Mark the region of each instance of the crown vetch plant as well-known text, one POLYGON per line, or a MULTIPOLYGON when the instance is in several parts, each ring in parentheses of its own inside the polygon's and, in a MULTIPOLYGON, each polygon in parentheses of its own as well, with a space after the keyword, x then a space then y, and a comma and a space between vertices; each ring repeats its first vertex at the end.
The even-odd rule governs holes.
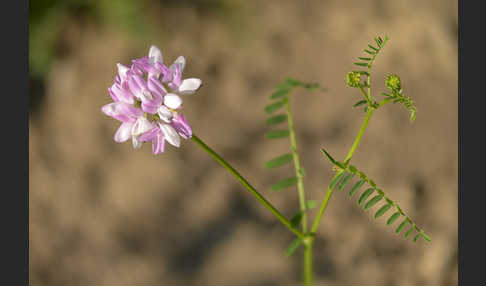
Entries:
POLYGON ((264 137, 268 139, 290 138, 290 151, 265 162, 266 168, 277 168, 293 162, 294 168, 294 175, 280 180, 271 186, 270 191, 281 191, 293 186, 297 186, 299 201, 299 211, 289 219, 276 208, 225 160, 193 133, 190 126, 180 111, 182 104, 182 96, 194 93, 201 85, 201 80, 196 78, 182 79, 182 73, 185 66, 185 58, 180 56, 168 67, 163 63, 162 54, 155 45, 150 48, 148 56, 132 60, 130 67, 118 63, 118 71, 113 84, 108 90, 113 102, 102 107, 102 112, 122 122, 114 137, 115 142, 124 142, 131 139, 134 148, 140 148, 144 142, 151 142, 153 155, 164 152, 166 142, 176 147, 180 147, 181 139, 191 139, 230 172, 243 186, 296 236, 285 251, 286 256, 291 256, 300 246, 304 246, 303 267, 303 285, 311 285, 313 280, 312 257, 312 249, 315 235, 334 190, 341 192, 350 186, 346 192, 351 200, 361 188, 365 190, 358 196, 357 203, 366 211, 382 202, 374 215, 375 219, 389 214, 386 224, 391 225, 397 221, 401 221, 395 230, 396 234, 402 234, 405 239, 413 234, 413 241, 417 242, 421 238, 430 242, 430 237, 371 179, 350 162, 363 135, 373 113, 387 103, 401 103, 410 113, 410 122, 415 120, 416 108, 412 99, 404 93, 400 78, 393 73, 385 78, 385 87, 390 91, 381 93, 383 100, 376 100, 371 91, 371 69, 377 56, 388 41, 388 37, 375 37, 376 45, 370 44, 364 51, 366 55, 353 64, 363 69, 349 72, 346 76, 348 86, 359 89, 363 98, 354 104, 354 107, 364 106, 365 118, 351 147, 343 161, 335 160, 323 147, 321 150, 332 166, 335 173, 319 206, 318 212, 312 223, 309 225, 307 211, 318 206, 315 200, 306 200, 303 180, 306 174, 300 163, 290 101, 294 88, 303 88, 310 92, 324 91, 317 83, 306 83, 290 78, 279 84, 269 98, 272 102, 263 109, 269 117, 264 122, 270 127, 286 124, 286 128, 279 128, 266 132, 264 137))

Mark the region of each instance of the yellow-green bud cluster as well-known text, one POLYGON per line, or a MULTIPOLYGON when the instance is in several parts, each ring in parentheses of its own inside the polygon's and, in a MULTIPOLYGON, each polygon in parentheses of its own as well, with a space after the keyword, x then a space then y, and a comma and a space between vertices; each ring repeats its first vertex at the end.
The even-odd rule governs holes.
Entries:
POLYGON ((358 72, 349 72, 346 76, 346 80, 348 85, 351 87, 359 87, 361 78, 361 74, 358 72))
POLYGON ((386 87, 393 91, 399 91, 401 88, 401 84, 400 79, 397 75, 393 74, 391 74, 386 78, 385 83, 386 87))

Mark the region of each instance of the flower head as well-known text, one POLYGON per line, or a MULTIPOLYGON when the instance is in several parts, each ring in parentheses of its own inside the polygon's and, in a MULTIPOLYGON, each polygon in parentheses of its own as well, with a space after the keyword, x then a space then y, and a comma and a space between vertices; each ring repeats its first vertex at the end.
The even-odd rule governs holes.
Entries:
POLYGON ((125 142, 131 138, 134 148, 140 148, 143 142, 151 141, 153 154, 158 154, 164 151, 166 141, 176 147, 180 147, 180 138, 189 139, 192 135, 192 130, 184 116, 177 111, 182 107, 182 95, 192 94, 201 87, 202 81, 196 78, 182 79, 182 73, 185 66, 185 58, 180 56, 168 67, 164 65, 161 51, 155 46, 151 46, 148 56, 132 60, 132 65, 128 67, 122 64, 117 64, 118 71, 113 84, 108 90, 110 95, 114 102, 102 106, 102 112, 122 122, 114 137, 115 142, 125 142))
POLYGON ((401 83, 400 79, 397 75, 393 74, 390 75, 386 77, 385 83, 386 87, 393 91, 399 91, 401 88, 401 83))
POLYGON ((361 78, 361 74, 358 72, 350 72, 346 75, 346 79, 347 83, 350 87, 359 87, 360 82, 361 78))

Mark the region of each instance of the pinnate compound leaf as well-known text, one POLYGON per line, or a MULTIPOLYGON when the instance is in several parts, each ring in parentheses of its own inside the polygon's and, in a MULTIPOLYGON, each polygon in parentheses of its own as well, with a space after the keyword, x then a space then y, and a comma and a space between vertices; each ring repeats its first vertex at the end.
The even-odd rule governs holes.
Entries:
POLYGON ((286 121, 287 119, 287 115, 285 114, 279 114, 274 116, 273 116, 267 119, 265 122, 268 125, 272 125, 281 123, 286 121))
POLYGON ((271 186, 272 191, 279 191, 286 188, 290 187, 296 184, 297 182, 297 178, 295 177, 290 177, 285 179, 284 179, 271 186))
POLYGON ((289 154, 285 154, 270 160, 265 163, 265 167, 270 168, 274 168, 279 167, 288 163, 292 161, 293 157, 292 158, 292 154, 288 153, 289 154))
POLYGON ((295 238, 290 244, 285 251, 286 256, 288 257, 292 255, 298 248, 301 245, 302 241, 300 238, 295 238))
POLYGON ((275 130, 273 131, 269 131, 265 133, 265 138, 269 139, 273 139, 284 138, 289 136, 289 130, 275 130))
POLYGON ((400 212, 395 212, 392 216, 391 215, 389 219, 388 219, 386 224, 389 225, 393 224, 399 217, 400 216, 400 212))
POLYGON ((391 208, 391 204, 385 204, 387 205, 383 205, 375 214, 374 218, 376 219, 380 217, 384 214, 391 208))
POLYGON ((363 192, 358 201, 359 206, 360 205, 374 192, 374 188, 369 188, 364 192, 363 192))

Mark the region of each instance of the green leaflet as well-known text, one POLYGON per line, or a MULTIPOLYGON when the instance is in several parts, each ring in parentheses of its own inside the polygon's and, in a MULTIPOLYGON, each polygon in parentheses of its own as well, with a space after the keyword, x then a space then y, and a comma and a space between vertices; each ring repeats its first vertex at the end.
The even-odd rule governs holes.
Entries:
POLYGON ((285 89, 279 89, 272 93, 270 97, 270 99, 276 99, 284 97, 288 94, 291 90, 287 88, 283 88, 285 89))
POLYGON ((317 202, 314 200, 308 200, 306 203, 306 208, 308 209, 312 209, 316 207, 317 206, 317 202))
POLYGON ((356 62, 352 64, 359 66, 368 67, 369 64, 367 63, 360 62, 356 62))
POLYGON ((374 188, 368 188, 360 197, 358 201, 359 206, 360 205, 374 192, 374 188))
POLYGON ((265 138, 270 139, 274 139, 288 137, 290 133, 289 134, 289 130, 276 130, 272 131, 269 131, 264 134, 265 138))
POLYGON ((375 55, 377 53, 367 50, 368 49, 364 49, 365 52, 371 55, 375 55))
POLYGON ((295 238, 290 244, 285 251, 286 256, 292 256, 295 251, 301 244, 302 242, 300 238, 295 238))
POLYGON ((358 57, 360 60, 369 61, 371 60, 371 58, 363 57, 358 57))
POLYGON ((408 237, 414 230, 414 226, 411 226, 407 232, 406 232, 404 237, 407 238, 408 238, 408 237))
POLYGON ((292 154, 288 153, 289 154, 285 154, 270 160, 265 163, 265 167, 268 168, 274 168, 279 167, 288 163, 292 161, 293 157, 292 154))
POLYGON ((328 152, 323 148, 321 148, 321 150, 327 157, 329 161, 330 159, 331 163, 333 163, 335 166, 336 164, 336 162, 328 152))
POLYGON ((278 124, 286 121, 287 119, 287 115, 285 114, 279 114, 274 116, 273 116, 269 118, 265 121, 265 124, 270 125, 278 124))
POLYGON ((289 86, 298 86, 302 84, 300 81, 292 78, 288 78, 287 77, 286 82, 289 86))
POLYGON ((400 212, 396 212, 388 219, 386 224, 389 225, 393 224, 399 217, 400 216, 400 212))
POLYGON ((430 243, 431 239, 428 235, 425 234, 425 233, 421 232, 422 237, 427 241, 429 241, 430 243))
POLYGON ((297 178, 295 177, 291 177, 282 180, 271 186, 271 190, 274 191, 279 191, 283 189, 287 188, 296 184, 297 182, 297 178))
POLYGON ((346 172, 342 172, 342 173, 337 176, 337 177, 332 180, 329 186, 329 189, 333 189, 338 182, 342 179, 346 172))
POLYGON ((408 223, 408 221, 406 218, 398 227, 396 230, 396 233, 399 234, 405 227, 408 223))
POLYGON ((338 190, 338 191, 342 191, 342 190, 349 182, 354 176, 356 174, 352 173, 349 173, 343 180, 339 185, 338 190))
POLYGON ((381 216, 385 213, 391 208, 391 204, 385 204, 387 205, 383 205, 375 214, 374 218, 376 219, 381 216))
POLYGON ((276 102, 266 106, 264 110, 265 110, 265 113, 269 114, 275 112, 275 111, 280 109, 281 108, 285 105, 285 102, 283 101, 278 101, 276 102))
POLYGON ((376 41, 377 46, 381 48, 383 44, 383 40, 379 37, 377 38, 375 38, 375 43, 376 41))
POLYGON ((383 198, 383 195, 379 194, 381 195, 377 195, 367 202, 364 208, 366 210, 372 207, 373 206, 383 198))
POLYGON ((361 180, 359 181, 353 186, 349 192, 349 196, 352 197, 353 197, 353 196, 356 192, 365 182, 365 180, 361 180))
POLYGON ((378 49, 373 46, 368 44, 368 47, 375 51, 376 52, 378 52, 380 50, 378 49))
POLYGON ((418 233, 414 238, 413 241, 415 242, 420 238, 421 234, 422 233, 418 233))
POLYGON ((297 228, 300 223, 302 219, 302 212, 299 211, 298 213, 294 215, 290 221, 293 228, 297 228))
POLYGON ((361 100, 359 101, 353 105, 353 107, 357 107, 361 105, 365 104, 368 102, 365 100, 361 100))

